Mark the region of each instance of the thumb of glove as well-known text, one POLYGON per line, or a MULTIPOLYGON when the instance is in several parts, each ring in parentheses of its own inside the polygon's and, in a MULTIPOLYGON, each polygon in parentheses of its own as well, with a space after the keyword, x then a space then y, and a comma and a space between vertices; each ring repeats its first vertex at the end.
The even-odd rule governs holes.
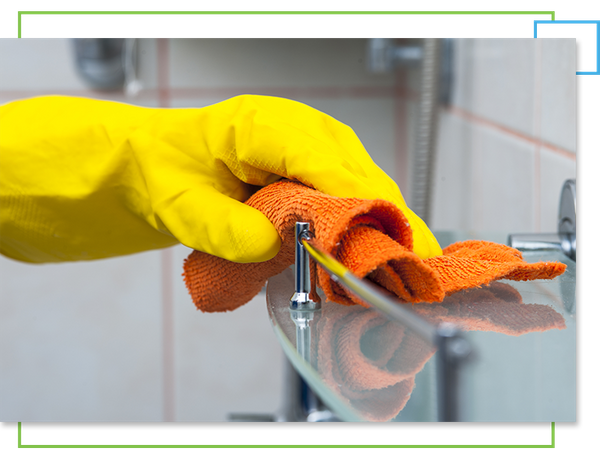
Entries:
POLYGON ((257 210, 243 203, 251 194, 254 188, 236 178, 227 168, 214 166, 207 161, 198 160, 194 155, 186 154, 172 145, 139 130, 129 139, 135 166, 132 170, 139 170, 144 186, 143 198, 130 199, 131 208, 158 231, 174 237, 185 246, 232 261, 244 263, 265 261, 275 256, 280 248, 281 242, 278 233, 267 217, 257 210))

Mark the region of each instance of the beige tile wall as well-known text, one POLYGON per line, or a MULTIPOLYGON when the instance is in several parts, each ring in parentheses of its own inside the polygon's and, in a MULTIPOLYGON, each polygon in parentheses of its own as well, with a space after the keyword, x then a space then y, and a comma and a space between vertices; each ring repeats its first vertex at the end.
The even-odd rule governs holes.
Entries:
POLYGON ((453 95, 451 105, 441 110, 432 224, 435 229, 500 230, 511 232, 555 232, 557 228, 558 204, 561 187, 565 180, 576 177, 576 128, 575 39, 527 39, 473 40, 463 39, 455 42, 453 95))
MULTIPOLYGON (((190 249, 180 246, 173 249, 97 262, 32 266, 0 258, 0 420, 154 420, 223 421, 230 412, 274 412, 279 406, 283 389, 283 355, 270 327, 263 294, 237 311, 225 314, 203 314, 195 311, 181 279, 182 263, 190 249)), ((258 93, 292 98, 307 103, 352 126, 375 161, 398 182, 410 204, 410 175, 420 74, 415 70, 375 76, 365 71, 365 40, 139 40, 139 75, 144 89, 135 97, 90 91, 75 73, 68 40, 4 40, 0 42, 0 67, 0 103, 23 97, 56 93, 111 99, 148 106, 201 107, 241 93, 258 93)), ((432 228, 443 229, 526 231, 555 231, 559 189, 565 179, 575 177, 575 106, 574 41, 459 40, 456 47, 455 74, 452 104, 440 113, 432 228)))

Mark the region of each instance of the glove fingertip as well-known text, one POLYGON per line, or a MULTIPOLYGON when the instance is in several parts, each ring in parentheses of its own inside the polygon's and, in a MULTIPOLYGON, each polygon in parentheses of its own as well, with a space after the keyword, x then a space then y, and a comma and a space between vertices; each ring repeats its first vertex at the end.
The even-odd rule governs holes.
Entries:
POLYGON ((231 245, 231 256, 226 258, 235 262, 244 263, 252 263, 263 262, 271 259, 278 253, 281 246, 281 240, 275 228, 267 218, 262 215, 252 223, 245 222, 241 224, 232 232, 235 236, 231 245), (262 223, 260 217, 264 219, 262 223))

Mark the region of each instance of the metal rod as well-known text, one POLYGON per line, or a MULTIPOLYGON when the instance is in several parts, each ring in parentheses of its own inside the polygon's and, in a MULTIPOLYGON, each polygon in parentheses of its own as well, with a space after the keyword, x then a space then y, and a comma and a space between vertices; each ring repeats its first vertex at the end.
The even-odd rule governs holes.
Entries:
POLYGON ((295 228, 296 245, 295 246, 295 263, 294 267, 295 273, 295 292, 290 301, 290 309, 295 310, 308 310, 313 311, 320 308, 320 302, 318 298, 311 300, 311 280, 309 256, 301 242, 302 239, 310 238, 310 224, 305 222, 297 222, 295 228))
POLYGON ((360 298, 380 311, 387 316, 393 319, 401 322, 413 330, 429 343, 433 345, 437 345, 437 338, 436 328, 415 314, 409 311, 398 303, 394 301, 369 282, 361 279, 352 274, 350 270, 345 267, 330 255, 312 245, 310 241, 303 239, 302 243, 308 252, 326 271, 332 275, 335 281, 347 288, 360 298))
POLYGON ((546 233, 548 234, 511 234, 508 238, 508 245, 522 251, 526 251, 531 250, 535 251, 540 250, 562 250, 560 238, 558 234, 546 233))
POLYGON ((453 324, 445 323, 436 328, 392 299, 371 283, 361 279, 352 274, 350 270, 331 256, 313 245, 309 238, 305 238, 300 234, 299 239, 308 254, 312 257, 331 275, 334 280, 348 289, 354 294, 388 317, 400 322, 418 334, 429 343, 437 348, 437 360, 438 416, 439 421, 458 421, 460 417, 460 392, 459 379, 461 366, 472 354, 472 347, 453 324))

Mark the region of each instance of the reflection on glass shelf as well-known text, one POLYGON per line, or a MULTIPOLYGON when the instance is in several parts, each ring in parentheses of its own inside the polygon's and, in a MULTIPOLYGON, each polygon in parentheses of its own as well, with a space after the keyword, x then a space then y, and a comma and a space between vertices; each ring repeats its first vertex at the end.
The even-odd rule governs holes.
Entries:
POLYGON ((367 310, 359 306, 351 307, 329 304, 324 307, 321 319, 316 327, 317 336, 316 341, 317 369, 325 385, 329 386, 342 400, 353 407, 367 421, 386 421, 396 416, 405 406, 413 389, 416 375, 435 352, 434 348, 413 332, 401 325, 386 319, 373 309, 367 310))
MULTIPOLYGON (((461 386, 465 406, 462 411, 464 421, 575 421, 575 328, 573 308, 575 301, 575 264, 558 253, 545 254, 524 254, 527 261, 558 260, 568 264, 567 273, 552 281, 513 282, 503 281, 447 296, 441 303, 404 304, 433 324, 452 322, 462 329, 476 350, 476 359, 466 370, 461 386)), ((287 355, 303 377, 329 408, 345 421, 435 421, 437 416, 436 389, 435 349, 402 324, 387 319, 374 309, 323 302, 323 307, 310 322, 310 343, 304 359, 296 351, 296 326, 290 316, 289 299, 294 289, 292 271, 288 270, 269 280, 267 291, 268 310, 277 335, 287 355)))

